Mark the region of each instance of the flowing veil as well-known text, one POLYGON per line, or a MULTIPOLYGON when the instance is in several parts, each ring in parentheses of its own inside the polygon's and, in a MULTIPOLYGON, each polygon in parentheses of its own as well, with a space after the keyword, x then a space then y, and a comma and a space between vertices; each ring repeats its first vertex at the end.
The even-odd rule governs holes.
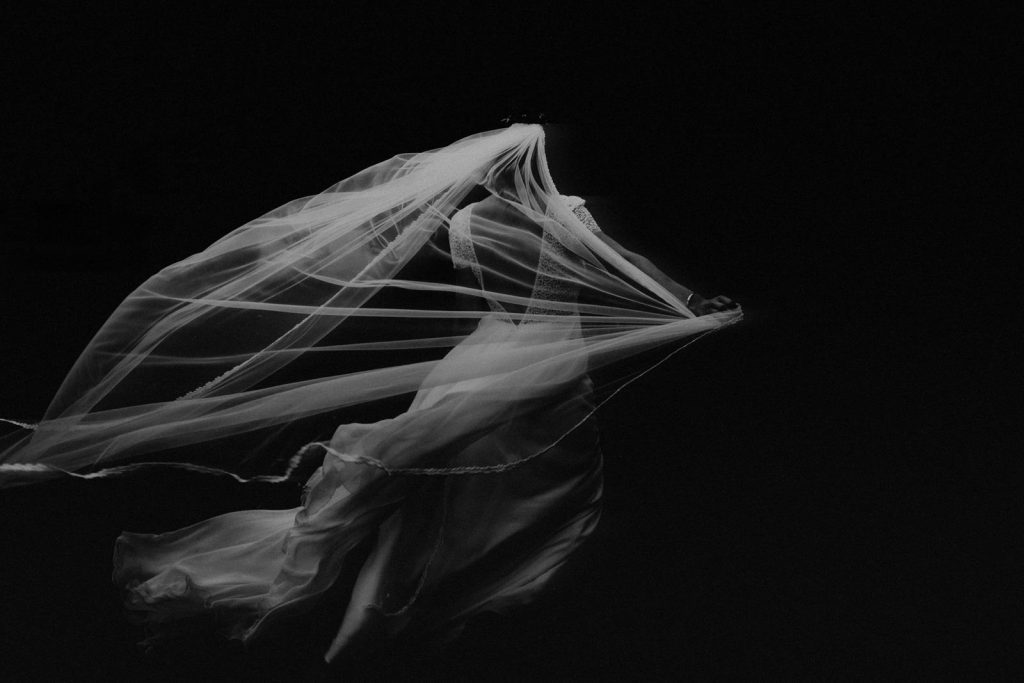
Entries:
MULTIPOLYGON (((127 296, 84 349, 39 422, 7 435, 0 451, 0 487, 58 476, 102 477, 155 465, 188 467, 248 480, 285 481, 306 457, 331 447, 311 426, 339 420, 346 410, 462 382, 484 382, 528 372, 532 391, 544 391, 538 380, 572 365, 592 369, 652 348, 710 332, 740 319, 738 310, 697 317, 678 299, 607 246, 563 204, 546 166, 542 126, 517 124, 467 137, 438 150, 394 156, 311 196, 292 201, 228 233, 207 248, 156 273, 127 296), (497 312, 520 327, 541 321, 535 332, 501 343, 486 363, 442 364, 440 359, 470 338, 475 326, 497 312), (468 194, 479 185, 494 199, 495 209, 474 211, 471 236, 477 285, 456 278, 451 244, 443 238, 468 194), (534 287, 538 266, 534 258, 542 235, 553 235, 564 249, 554 252, 556 279, 579 293, 574 301, 546 296, 534 287)), ((543 451, 530 454, 480 455, 414 468, 345 452, 338 456, 380 469, 418 473, 499 472, 543 451)))

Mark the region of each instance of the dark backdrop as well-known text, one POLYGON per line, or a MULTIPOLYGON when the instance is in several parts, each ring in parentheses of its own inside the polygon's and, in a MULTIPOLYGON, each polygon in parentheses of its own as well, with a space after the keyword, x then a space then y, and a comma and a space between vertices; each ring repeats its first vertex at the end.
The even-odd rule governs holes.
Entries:
MULTIPOLYGON (((568 181, 568 192, 598 195, 592 210, 608 231, 705 295, 725 293, 744 303, 748 321, 691 347, 608 403, 601 416, 607 464, 605 513, 598 530, 538 603, 513 616, 480 619, 446 652, 398 651, 346 671, 355 680, 559 680, 619 676, 637 680, 868 675, 967 661, 966 644, 1003 609, 974 545, 1009 533, 1010 516, 983 494, 995 521, 978 536, 958 534, 978 492, 1002 490, 1005 474, 977 467, 973 454, 1005 445, 1010 422, 952 433, 944 428, 979 418, 971 401, 987 392, 980 376, 962 384, 965 357, 979 373, 1000 367, 1007 351, 956 315, 977 270, 935 248, 949 228, 963 230, 940 183, 961 201, 999 204, 1005 183, 976 188, 966 176, 992 158, 975 153, 985 132, 964 124, 983 92, 970 74, 979 58, 966 46, 988 38, 957 17, 908 11, 882 16, 828 2, 803 10, 680 3, 676 9, 528 10, 512 3, 469 13, 444 12, 434 3, 404 6, 349 2, 318 9, 99 10, 40 9, 7 17, 4 60, 3 321, 2 417, 36 420, 80 350, 114 307, 145 277, 285 201, 313 193, 393 154, 437 148, 523 111, 578 126, 591 171, 568 181), (942 331, 918 332, 939 319, 942 331)), ((323 674, 315 664, 340 621, 339 605, 327 605, 247 652, 210 636, 145 657, 108 581, 113 540, 121 530, 166 531, 231 509, 294 506, 298 489, 244 486, 180 472, 98 482, 68 481, 1 492, 3 556, 2 666, 21 680, 295 680, 323 674)), ((1010 670, 1023 664, 1012 630, 983 642, 987 660, 1010 670)))

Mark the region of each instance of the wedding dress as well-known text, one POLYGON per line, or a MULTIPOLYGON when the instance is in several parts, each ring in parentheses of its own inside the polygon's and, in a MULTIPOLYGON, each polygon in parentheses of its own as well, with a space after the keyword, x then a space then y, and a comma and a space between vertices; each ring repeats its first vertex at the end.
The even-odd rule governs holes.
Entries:
POLYGON ((602 487, 602 458, 593 416, 596 406, 589 370, 651 348, 719 329, 740 319, 739 311, 696 317, 684 304, 605 245, 583 199, 558 194, 545 164, 542 127, 518 124, 416 155, 399 155, 310 198, 299 199, 238 229, 204 251, 158 273, 129 296, 83 353, 40 423, 0 453, 0 484, 12 485, 50 476, 111 477, 140 467, 175 466, 227 474, 242 480, 285 481, 310 457, 322 458, 294 509, 235 511, 160 535, 124 532, 115 545, 113 580, 127 590, 127 605, 157 626, 191 616, 215 613, 236 637, 248 641, 282 616, 312 605, 354 561, 362 563, 337 635, 325 658, 401 634, 445 639, 456 637, 470 616, 531 600, 597 524, 602 487), (267 474, 281 458, 282 438, 333 414, 340 416, 329 438, 312 440, 291 454, 281 474, 267 474), (373 422, 345 420, 345 409, 410 394, 407 410, 373 422), (458 208, 476 185, 487 190, 487 199, 458 208), (369 558, 353 552, 360 543, 373 539, 369 558), (455 307, 452 295, 475 305, 455 307))

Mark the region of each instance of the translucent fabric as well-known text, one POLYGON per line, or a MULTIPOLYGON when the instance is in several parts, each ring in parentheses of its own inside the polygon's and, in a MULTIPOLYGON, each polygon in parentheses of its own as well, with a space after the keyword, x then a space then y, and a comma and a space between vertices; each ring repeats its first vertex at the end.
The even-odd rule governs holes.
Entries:
POLYGON ((234 231, 201 252, 165 269, 138 287, 109 318, 78 360, 38 426, 2 451, 0 483, 11 485, 57 475, 104 478, 142 467, 174 465, 249 480, 290 481, 307 458, 317 464, 295 509, 235 511, 163 534, 122 533, 115 546, 113 580, 125 590, 127 604, 156 628, 194 616, 217 615, 232 636, 249 641, 279 617, 308 606, 361 556, 352 551, 365 540, 373 545, 360 566, 327 660, 398 635, 452 639, 472 615, 527 601, 535 595, 597 524, 602 487, 602 458, 592 413, 597 409, 590 370, 651 348, 690 339, 740 320, 738 310, 697 317, 680 301, 606 245, 576 199, 559 195, 546 168, 541 126, 520 125, 472 136, 435 151, 392 158, 309 198, 294 201, 234 231), (387 405, 401 404, 387 415, 355 419, 387 405), (476 187, 481 200, 465 201, 476 187))
MULTIPOLYGON (((697 317, 666 290, 621 257, 582 224, 557 191, 546 166, 541 125, 518 125, 470 136, 438 150, 395 156, 310 197, 295 200, 234 230, 197 254, 164 268, 133 291, 103 325, 76 362, 39 423, 8 436, 0 456, 0 485, 13 485, 62 473, 106 477, 154 462, 177 464, 247 479, 286 480, 303 456, 320 457, 329 445, 325 439, 305 439, 304 427, 353 407, 469 381, 487 383, 521 371, 543 376, 546 368, 597 367, 650 348, 720 328, 739 319, 738 310, 697 317), (544 323, 545 332, 498 344, 483 363, 440 364, 446 353, 469 339, 479 321, 490 315, 517 325, 544 323), (444 234, 470 191, 481 186, 487 195, 470 210, 473 278, 460 277, 444 234)), ((467 462, 438 464, 437 473, 457 467, 494 468, 510 464, 501 456, 480 453, 467 462)), ((393 463, 373 462, 389 472, 403 468, 393 463)))
MULTIPOLYGON (((164 635, 166 626, 188 617, 216 615, 230 636, 249 642, 281 617, 300 610, 333 585, 340 574, 361 556, 353 552, 363 540, 373 540, 372 551, 362 564, 327 659, 362 650, 399 635, 435 641, 456 637, 468 619, 484 610, 497 611, 532 599, 597 524, 602 486, 602 461, 591 413, 594 407, 590 381, 572 360, 560 365, 527 364, 513 372, 447 384, 428 382, 405 413, 372 423, 339 425, 321 466, 309 480, 299 508, 237 511, 164 534, 122 533, 115 548, 113 582, 127 588, 127 606, 151 625, 155 640, 164 635), (518 466, 480 472, 478 462, 518 466), (444 470, 447 476, 409 476, 444 470)), ((484 318, 469 338, 437 366, 443 375, 461 365, 504 364, 509 350, 531 347, 536 338, 568 334, 568 328, 548 329, 548 324, 514 325, 492 315, 484 318)))

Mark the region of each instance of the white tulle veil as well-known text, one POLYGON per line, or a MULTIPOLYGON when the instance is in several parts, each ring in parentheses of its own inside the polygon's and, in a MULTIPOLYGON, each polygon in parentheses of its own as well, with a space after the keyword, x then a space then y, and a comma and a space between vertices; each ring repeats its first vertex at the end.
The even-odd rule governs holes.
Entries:
MULTIPOLYGON (((292 201, 232 231, 203 250, 156 273, 132 292, 107 320, 77 360, 40 421, 8 434, 0 452, 0 485, 11 485, 58 475, 106 476, 157 463, 192 467, 248 480, 285 481, 303 458, 326 446, 324 429, 352 418, 353 410, 432 386, 477 380, 579 359, 580 367, 592 369, 657 346, 694 337, 740 319, 737 311, 697 317, 680 301, 587 230, 561 199, 546 166, 542 126, 518 124, 467 137, 440 149, 392 157, 312 196, 292 201), (480 319, 494 319, 497 310, 506 323, 539 324, 484 365, 438 366, 441 357, 466 339, 480 319), (477 186, 502 210, 473 212, 472 239, 481 278, 469 282, 456 276, 445 233, 454 215, 477 186), (538 301, 534 281, 539 236, 547 231, 566 247, 557 268, 564 283, 579 292, 575 300, 538 301)), ((514 463, 459 463, 459 467, 491 472, 514 463)))

